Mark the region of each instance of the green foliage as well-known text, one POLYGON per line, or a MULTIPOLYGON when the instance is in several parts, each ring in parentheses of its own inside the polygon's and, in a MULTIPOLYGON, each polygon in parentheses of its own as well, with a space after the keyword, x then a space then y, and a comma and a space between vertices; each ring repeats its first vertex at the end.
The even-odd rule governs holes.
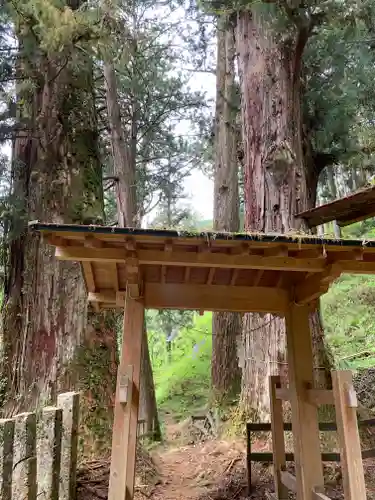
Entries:
MULTIPOLYGON (((180 31, 180 23, 175 21, 173 3, 153 3, 142 0, 137 0, 130 5, 121 1, 105 16, 109 17, 108 22, 117 32, 117 37, 110 36, 109 41, 105 47, 101 46, 102 57, 114 61, 117 78, 119 101, 121 105, 121 117, 129 148, 136 151, 136 170, 138 211, 140 220, 156 207, 160 208, 182 196, 180 188, 186 177, 190 175, 192 168, 199 164, 203 155, 200 129, 205 126, 208 106, 203 92, 191 90, 189 81, 192 76, 183 69, 183 61, 186 50, 186 43, 180 31), (127 20, 126 24, 117 22, 119 18, 127 20)), ((106 116, 101 115, 102 119, 106 125, 106 116)), ((108 147, 105 155, 110 154, 108 147)))
POLYGON ((326 338, 332 349, 336 364, 341 368, 345 367, 349 368, 368 367, 375 365, 375 321, 374 317, 375 301, 375 278, 371 276, 348 276, 344 275, 331 288, 327 295, 322 298, 322 311, 326 338), (363 351, 370 351, 369 356, 366 352, 358 357, 353 356, 363 351))
POLYGON ((368 157, 372 152, 375 137, 372 120, 375 105, 374 94, 375 71, 374 73, 374 48, 365 41, 373 36, 361 17, 361 11, 353 9, 349 14, 333 19, 318 28, 306 48, 304 56, 303 83, 303 99, 304 121, 306 132, 315 154, 330 154, 334 163, 340 161, 353 167, 353 161, 370 164, 368 157))
POLYGON ((204 407, 208 403, 210 387, 210 367, 212 343, 212 316, 209 312, 202 316, 196 316, 192 327, 182 330, 174 342, 172 363, 168 365, 163 360, 163 355, 160 356, 160 344, 158 348, 157 334, 149 332, 150 346, 150 353, 152 357, 157 399, 161 413, 171 412, 175 418, 183 418, 204 407))

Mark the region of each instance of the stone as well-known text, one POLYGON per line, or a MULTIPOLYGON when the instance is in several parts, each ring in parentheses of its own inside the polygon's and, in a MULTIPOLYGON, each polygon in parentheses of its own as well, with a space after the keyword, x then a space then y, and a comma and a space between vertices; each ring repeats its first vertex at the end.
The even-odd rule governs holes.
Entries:
POLYGON ((43 410, 38 421, 37 428, 37 490, 38 500, 59 500, 60 469, 61 465, 62 424, 62 419, 63 413, 62 409, 51 407, 46 407, 43 410))
POLYGON ((13 419, 0 419, 0 498, 3 500, 12 500, 12 477, 13 463, 14 441, 14 431, 15 423, 13 419))
POLYGON ((36 458, 36 417, 35 413, 23 413, 15 416, 14 439, 13 473, 12 484, 12 500, 36 500, 37 496, 36 471, 37 467, 36 458))
POLYGON ((76 500, 76 480, 77 466, 78 444, 79 407, 79 394, 74 392, 59 394, 57 401, 57 406, 62 409, 62 432, 61 455, 60 490, 60 495, 59 500, 76 500))

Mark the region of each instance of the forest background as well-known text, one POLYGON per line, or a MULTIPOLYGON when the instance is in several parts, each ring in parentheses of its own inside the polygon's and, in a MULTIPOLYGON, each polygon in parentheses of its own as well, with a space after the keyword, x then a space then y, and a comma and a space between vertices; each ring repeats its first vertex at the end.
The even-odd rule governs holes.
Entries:
MULTIPOLYGON (((116 313, 101 313, 86 303, 86 289, 79 265, 56 261, 52 251, 38 236, 27 232, 27 221, 173 228, 183 230, 290 232, 302 230, 294 216, 299 210, 330 201, 373 183, 375 140, 375 4, 370 1, 293 2, 288 0, 257 2, 110 0, 2 0, 0 4, 0 192, 2 311, 0 403, 4 416, 53 400, 61 390, 78 389, 85 395, 82 425, 85 437, 82 453, 109 450, 115 381, 122 317, 116 313)), ((142 358, 141 411, 151 437, 160 437, 160 424, 168 413, 179 419, 212 406, 240 419, 268 417, 267 376, 286 364, 283 321, 269 316, 166 311, 147 312, 142 358)), ((374 326, 375 278, 344 276, 332 287, 314 316, 314 344, 318 376, 329 385, 329 369, 335 366, 359 370, 373 367, 375 360, 374 326)), ((342 238, 375 238, 375 223, 372 219, 344 229, 342 238)), ((325 236, 339 236, 340 229, 334 224, 318 229, 325 236)))

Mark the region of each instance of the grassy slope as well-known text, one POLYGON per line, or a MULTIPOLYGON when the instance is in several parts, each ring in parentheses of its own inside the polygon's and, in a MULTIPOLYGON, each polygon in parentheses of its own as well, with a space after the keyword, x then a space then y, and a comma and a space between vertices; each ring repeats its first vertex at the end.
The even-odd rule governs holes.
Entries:
POLYGON ((166 364, 154 369, 156 392, 159 410, 162 416, 166 412, 172 413, 177 420, 198 411, 204 407, 208 400, 210 385, 210 368, 212 344, 212 330, 211 325, 212 317, 211 313, 206 313, 203 317, 197 316, 194 322, 194 326, 188 330, 182 330, 174 342, 173 351, 173 360, 171 364, 166 364))
POLYGON ((322 300, 322 311, 326 337, 333 351, 337 366, 351 368, 375 366, 375 277, 371 276, 347 276, 340 278, 331 288, 329 292, 322 300), (374 356, 362 357, 355 358, 351 356, 365 350, 374 351, 374 356))

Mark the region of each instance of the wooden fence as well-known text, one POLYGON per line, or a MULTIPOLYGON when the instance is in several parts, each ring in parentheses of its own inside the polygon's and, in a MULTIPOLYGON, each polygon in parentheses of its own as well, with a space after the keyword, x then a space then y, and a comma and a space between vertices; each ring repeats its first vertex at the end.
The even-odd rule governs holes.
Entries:
MULTIPOLYGON (((249 496, 252 488, 251 477, 251 462, 264 463, 273 463, 273 455, 272 451, 266 452, 251 452, 251 446, 252 434, 260 432, 271 432, 271 423, 246 423, 247 445, 247 467, 248 489, 249 496)), ((326 452, 322 454, 322 462, 340 462, 340 453, 336 452, 326 452)), ((321 422, 319 425, 319 430, 323 432, 330 431, 337 431, 337 424, 334 422, 321 422)), ((375 419, 367 419, 358 422, 359 427, 366 428, 375 426, 375 419)), ((362 450, 362 459, 372 458, 375 457, 375 449, 371 449, 367 450, 362 450)), ((294 462, 294 454, 290 452, 285 454, 286 458, 286 461, 294 462)), ((284 431, 292 431, 292 423, 284 423, 283 425, 284 431)))
MULTIPOLYGON (((375 426, 375 419, 358 421, 357 416, 358 403, 353 384, 351 371, 333 371, 332 373, 332 390, 319 389, 304 387, 303 397, 309 406, 317 408, 321 405, 331 405, 335 407, 336 423, 319 423, 319 431, 337 431, 340 453, 325 453, 321 455, 321 461, 340 461, 343 480, 345 499, 350 500, 366 500, 366 492, 362 459, 375 456, 375 449, 362 451, 360 442, 359 427, 375 426)), ((281 381, 279 376, 269 376, 271 419, 271 424, 247 424, 247 445, 248 487, 250 493, 251 487, 251 461, 272 462, 274 471, 275 492, 271 497, 280 500, 288 499, 290 491, 315 500, 330 500, 324 493, 323 476, 317 455, 311 466, 315 475, 316 485, 310 479, 307 487, 303 480, 303 463, 297 470, 297 477, 286 471, 286 462, 294 459, 294 454, 286 453, 285 446, 284 432, 293 430, 291 423, 283 423, 283 414, 282 401, 291 401, 292 391, 287 387, 281 387, 281 381), (251 431, 271 431, 273 453, 251 453, 251 431)), ((315 439, 306 441, 306 450, 313 445, 319 445, 319 436, 316 419, 317 414, 309 416, 316 427, 317 435, 315 439)), ((315 452, 319 452, 319 448, 315 446, 315 452)))
POLYGON ((47 407, 39 411, 19 414, 9 419, 0 419, 0 500, 74 500, 76 496, 76 481, 79 405, 79 397, 77 393, 70 392, 62 394, 58 397, 57 407, 47 407))

